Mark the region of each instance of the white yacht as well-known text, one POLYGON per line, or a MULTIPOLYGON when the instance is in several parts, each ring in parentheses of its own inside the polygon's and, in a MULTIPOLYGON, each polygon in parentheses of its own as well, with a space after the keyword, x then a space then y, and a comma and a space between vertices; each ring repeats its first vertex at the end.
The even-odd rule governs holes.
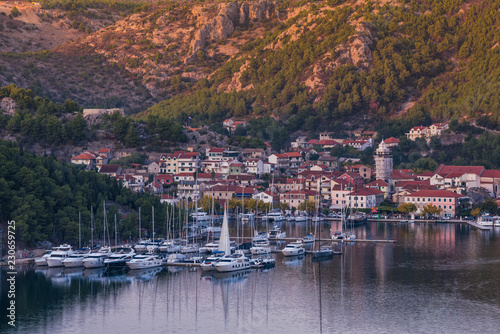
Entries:
POLYGON ((114 249, 112 253, 108 258, 104 260, 104 265, 109 268, 114 268, 125 267, 126 263, 131 260, 136 253, 135 252, 133 248, 131 247, 123 246, 125 247, 118 247, 114 249))
POLYGON ((92 253, 87 256, 83 261, 83 264, 85 268, 100 268, 105 266, 104 261, 112 254, 109 248, 101 248, 98 252, 92 253))
POLYGON ((293 256, 305 254, 305 250, 302 246, 301 244, 294 242, 285 246, 285 247, 282 251, 283 255, 286 256, 293 256))
POLYGON ((221 258, 215 265, 216 270, 219 272, 227 272, 241 270, 250 268, 250 264, 249 259, 244 254, 236 253, 231 255, 227 255, 221 258))
POLYGON ((54 250, 46 260, 49 267, 58 267, 63 266, 62 261, 68 257, 70 255, 74 253, 73 248, 69 245, 65 244, 58 247, 57 246, 54 250))
POLYGON ((250 223, 255 221, 255 214, 251 213, 243 214, 245 213, 240 213, 239 216, 242 223, 250 223))
POLYGON ((62 263, 65 268, 82 267, 83 265, 83 261, 90 253, 90 249, 86 249, 88 250, 78 250, 63 260, 62 263))
POLYGON ((157 267, 162 265, 162 260, 157 256, 149 254, 144 254, 142 255, 136 255, 128 262, 126 264, 129 268, 133 270, 138 269, 143 269, 157 267))
POLYGON ((200 265, 202 271, 216 271, 215 264, 219 262, 219 260, 223 257, 224 253, 220 251, 214 251, 213 254, 206 258, 200 265))
POLYGON ((161 243, 159 247, 159 251, 163 253, 165 252, 170 253, 175 253, 180 251, 181 247, 181 245, 177 242, 173 240, 166 240, 161 243))
POLYGON ((282 231, 277 227, 275 226, 273 230, 269 231, 268 238, 269 239, 275 239, 286 238, 286 232, 282 231))
POLYGON ((48 250, 39 258, 35 259, 35 262, 36 266, 44 266, 48 265, 46 260, 50 255, 52 252, 52 250, 48 250))
POLYGON ((191 213, 191 217, 193 222, 194 222, 198 225, 208 225, 210 222, 210 218, 211 218, 206 212, 198 211, 199 212, 195 212, 191 213))
POLYGON ((252 238, 252 242, 255 243, 268 242, 268 237, 266 232, 260 231, 261 232, 255 231, 254 233, 254 237, 252 238))
POLYGON ((262 242, 258 243, 254 243, 252 247, 251 246, 250 251, 252 255, 269 254, 271 251, 271 249, 268 242, 262 242))
POLYGON ((180 252, 183 253, 195 253, 199 252, 199 248, 198 244, 188 244, 190 245, 181 246, 180 252))
POLYGON ((484 215, 479 216, 476 222, 478 224, 484 226, 494 226, 494 221, 493 217, 488 214, 484 214, 484 215))
POLYGON ((315 241, 315 236, 310 233, 309 233, 304 237, 303 236, 302 241, 304 244, 309 243, 314 243, 315 241))
POLYGON ((264 221, 277 223, 278 222, 282 222, 286 220, 286 217, 280 212, 271 212, 266 215, 262 217, 263 222, 264 221))
POLYGON ((333 251, 332 246, 323 245, 325 246, 320 246, 320 248, 318 250, 312 251, 312 254, 313 258, 326 258, 332 256, 334 252, 333 251))

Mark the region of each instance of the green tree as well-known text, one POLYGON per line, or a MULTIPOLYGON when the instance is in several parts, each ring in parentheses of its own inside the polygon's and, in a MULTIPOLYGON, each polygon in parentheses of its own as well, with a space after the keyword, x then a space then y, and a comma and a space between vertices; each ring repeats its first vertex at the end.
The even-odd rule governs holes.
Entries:
POLYGON ((408 215, 413 212, 416 212, 417 210, 417 208, 415 204, 411 203, 403 203, 399 205, 398 210, 403 213, 407 215, 408 215))
POLYGON ((12 10, 11 8, 11 14, 13 17, 17 17, 17 16, 21 15, 20 11, 18 10, 16 6, 13 6, 12 10))
POLYGON ((444 210, 432 204, 428 204, 423 207, 423 214, 429 216, 433 216, 438 215, 444 210))

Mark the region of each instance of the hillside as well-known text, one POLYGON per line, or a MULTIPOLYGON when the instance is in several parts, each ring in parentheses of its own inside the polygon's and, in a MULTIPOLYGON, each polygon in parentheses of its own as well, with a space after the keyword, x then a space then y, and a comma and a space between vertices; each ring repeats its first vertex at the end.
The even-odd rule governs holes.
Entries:
MULTIPOLYGON (((66 35, 56 47, 44 43, 28 52, 14 48, 0 55, 0 85, 15 84, 21 87, 31 87, 37 93, 61 102, 69 98, 83 105, 123 106, 130 112, 141 111, 139 118, 151 114, 185 122, 191 115, 194 125, 218 122, 227 117, 256 117, 270 115, 291 132, 299 130, 316 131, 323 129, 338 130, 360 127, 379 127, 381 131, 399 135, 411 126, 454 117, 477 121, 482 127, 497 128, 500 114, 498 93, 500 60, 499 5, 496 1, 466 1, 462 0, 401 2, 397 1, 282 1, 259 0, 227 2, 201 1, 175 1, 127 4, 126 10, 108 4, 106 22, 79 11, 71 17, 83 24, 82 29, 66 29, 66 35)), ((3 25, 4 31, 15 31, 19 34, 34 34, 31 30, 11 26, 27 19, 22 13, 3 25)), ((100 13, 106 1, 88 1, 86 10, 100 13)), ((71 13, 63 8, 44 9, 44 1, 36 17, 45 17, 45 11, 58 11, 62 17, 71 13)), ((50 29, 39 25, 37 29, 50 29)))

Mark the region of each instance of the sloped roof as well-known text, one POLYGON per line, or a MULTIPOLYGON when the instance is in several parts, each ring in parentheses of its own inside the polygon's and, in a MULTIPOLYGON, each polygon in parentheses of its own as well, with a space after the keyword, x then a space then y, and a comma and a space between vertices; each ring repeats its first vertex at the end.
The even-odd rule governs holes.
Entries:
POLYGON ((71 160, 91 160, 96 159, 96 156, 93 155, 89 153, 85 152, 75 157, 72 157, 71 160))
POLYGON ((421 190, 414 193, 408 195, 406 196, 413 197, 440 197, 457 198, 468 197, 463 195, 462 195, 446 190, 421 190))
POLYGON ((481 175, 481 177, 496 178, 500 178, 500 171, 496 170, 485 170, 481 175))
POLYGON ((435 173, 441 173, 448 174, 456 172, 467 173, 475 174, 480 175, 485 171, 485 167, 483 166, 452 166, 448 165, 440 164, 436 170, 435 173))
POLYGON ((398 144, 400 142, 399 139, 398 139, 394 137, 390 137, 386 139, 383 141, 387 144, 398 144))
POLYGON ((366 184, 367 187, 375 187, 373 186, 380 187, 386 187, 390 186, 389 184, 384 181, 380 179, 378 179, 374 181, 366 184))
POLYGON ((117 173, 120 167, 121 166, 116 164, 112 164, 110 165, 102 165, 101 169, 98 171, 101 173, 117 173))

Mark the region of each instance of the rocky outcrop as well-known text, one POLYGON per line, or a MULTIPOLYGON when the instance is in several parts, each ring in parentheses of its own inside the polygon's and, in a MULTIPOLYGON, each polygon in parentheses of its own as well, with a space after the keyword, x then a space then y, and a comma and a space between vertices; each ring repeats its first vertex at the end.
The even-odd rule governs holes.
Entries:
POLYGON ((6 97, 1 100, 0 105, 2 111, 12 116, 14 116, 16 111, 17 105, 15 101, 12 98, 6 97))
POLYGON ((196 58, 196 52, 203 50, 208 42, 215 42, 229 37, 235 31, 235 27, 253 21, 259 21, 263 19, 268 19, 272 17, 276 11, 276 7, 274 1, 264 0, 259 1, 238 3, 236 2, 219 4, 218 10, 216 16, 212 18, 207 18, 204 13, 197 6, 192 12, 199 22, 200 26, 190 43, 190 53, 185 60, 186 64, 192 63, 196 58))
POLYGON ((339 55, 336 62, 337 66, 348 63, 351 63, 361 69, 368 69, 372 60, 372 55, 370 47, 374 44, 374 39, 369 28, 362 22, 358 22, 356 26, 356 33, 348 40, 350 42, 339 45, 336 50, 339 55))

